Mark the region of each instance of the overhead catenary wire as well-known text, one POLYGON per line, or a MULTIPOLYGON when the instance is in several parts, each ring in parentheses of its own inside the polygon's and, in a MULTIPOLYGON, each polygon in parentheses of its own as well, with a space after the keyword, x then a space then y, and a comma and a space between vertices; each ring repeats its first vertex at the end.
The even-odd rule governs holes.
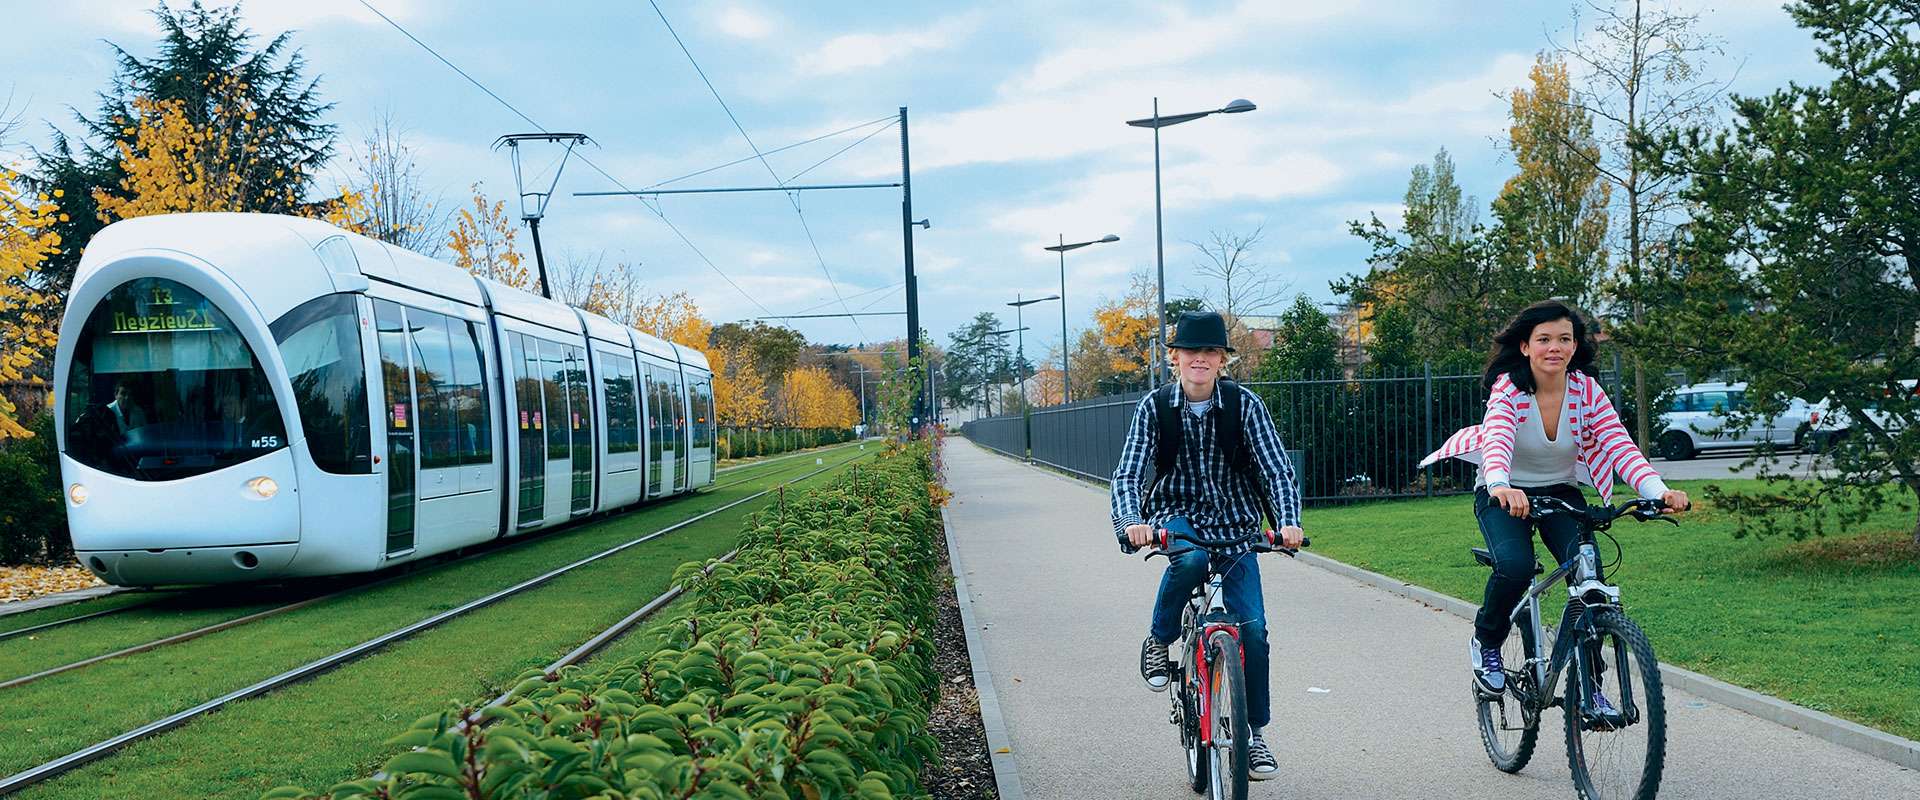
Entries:
MULTIPOLYGON (((659 8, 655 3, 654 8, 668 30, 755 154, 752 158, 760 161, 778 183, 780 179, 764 156, 878 124, 884 124, 855 143, 805 170, 801 174, 811 170, 898 123, 898 114, 884 117, 770 151, 761 151, 746 132, 659 8)), ((762 311, 767 318, 781 318, 748 292, 709 257, 667 216, 656 200, 650 203, 585 155, 580 155, 581 160, 624 192, 632 195, 667 226, 684 245, 740 295, 762 311)), ((541 132, 549 132, 546 128, 448 59, 366 0, 358 0, 363 6, 518 117, 541 132)), ((825 263, 794 193, 789 192, 789 199, 804 230, 818 262, 838 302, 846 309, 846 303, 825 263)), ((652 185, 661 186, 750 160, 744 158, 725 164, 652 185)), ((863 339, 868 337, 855 319, 855 325, 863 339)))
MULTIPOLYGON (((655 1, 648 1, 667 30, 742 137, 774 181, 781 186, 785 184, 746 131, 671 24, 655 1)), ((821 253, 801 208, 797 193, 789 192, 788 197, 831 290, 840 302, 843 310, 851 314, 821 253)), ((868 337, 856 318, 850 317, 864 341, 868 337)))
MULTIPOLYGON (((501 104, 505 108, 543 133, 551 132, 453 63, 371 4, 368 0, 359 0, 360 3, 444 64, 501 104)), ((659 210, 641 200, 642 205, 655 213, 682 242, 702 261, 739 294, 767 314, 772 315, 772 311, 750 294, 708 257, 670 220, 659 210)), ((595 171, 624 190, 627 186, 582 154, 581 160, 595 171)))

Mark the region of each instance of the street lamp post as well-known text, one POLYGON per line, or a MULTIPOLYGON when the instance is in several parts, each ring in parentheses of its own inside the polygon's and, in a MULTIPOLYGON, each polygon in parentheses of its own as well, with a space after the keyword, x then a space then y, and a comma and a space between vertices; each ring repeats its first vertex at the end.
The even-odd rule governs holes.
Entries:
MULTIPOLYGON (((1024 339, 1022 331, 1026 330, 1021 320, 1021 311, 1025 305, 1054 300, 1062 299, 1059 294, 1033 299, 1022 299, 1017 293, 1016 300, 1007 304, 1016 308, 1016 326, 1019 363, 1024 367, 1024 339)), ((1030 458, 1031 445, 1030 402, 1023 378, 1019 384, 1019 395, 1021 399, 1025 445, 1023 451, 1023 458, 1030 458)))
POLYGON ((1159 132, 1159 128, 1187 122, 1218 113, 1242 113, 1256 109, 1256 105, 1244 99, 1237 99, 1219 109, 1166 116, 1159 115, 1157 97, 1155 97, 1153 117, 1126 121, 1129 126, 1153 128, 1154 132, 1154 148, 1156 223, 1156 249, 1158 306, 1155 312, 1159 319, 1159 334, 1154 347, 1158 362, 1154 369, 1165 380, 1170 380, 1165 349, 1166 338, 1164 261, 1159 132))
POLYGON ((1070 343, 1068 339, 1067 311, 1064 299, 1065 289, 1064 252, 1094 244, 1116 242, 1120 238, 1116 235, 1110 234, 1100 239, 1070 244, 1064 243, 1064 234, 1059 234, 1059 244, 1043 248, 1060 254, 1060 288, 1062 327, 1062 368, 1063 402, 1070 402, 1069 359, 1070 343))
MULTIPOLYGON (((1015 333, 1018 331, 1023 331, 1027 328, 1020 327, 1013 329, 1005 329, 992 331, 987 335, 996 336, 1003 335, 1009 333, 1015 333)), ((990 391, 987 398, 988 402, 988 417, 993 416, 992 411, 992 396, 990 391)), ((1002 405, 1002 411, 1004 414, 1004 399, 1002 405)))

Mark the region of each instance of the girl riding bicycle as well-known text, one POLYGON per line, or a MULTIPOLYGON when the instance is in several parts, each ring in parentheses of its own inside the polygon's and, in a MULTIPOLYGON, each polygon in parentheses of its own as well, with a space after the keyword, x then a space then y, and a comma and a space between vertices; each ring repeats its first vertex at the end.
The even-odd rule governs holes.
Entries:
MULTIPOLYGON (((1158 527, 1222 540, 1259 529, 1263 515, 1272 514, 1286 548, 1301 547, 1300 502, 1294 471, 1265 407, 1253 393, 1219 377, 1230 351, 1221 314, 1188 312, 1181 315, 1168 348, 1179 381, 1149 393, 1138 404, 1111 482, 1111 509, 1115 532, 1123 549, 1149 546, 1158 527), (1144 470, 1149 463, 1156 465, 1154 484, 1143 486, 1144 470)), ((1258 565, 1253 552, 1241 551, 1218 557, 1227 611, 1242 621, 1249 718, 1249 777, 1259 781, 1276 776, 1279 765, 1260 732, 1270 719, 1268 678, 1269 649, 1258 565)), ((1197 550, 1171 556, 1158 594, 1148 635, 1142 645, 1141 673, 1151 691, 1165 691, 1170 681, 1169 645, 1180 636, 1180 614, 1191 592, 1206 579, 1209 553, 1197 550)))
MULTIPOLYGON (((1527 589, 1534 570, 1532 531, 1535 526, 1557 562, 1569 560, 1579 535, 1578 522, 1561 515, 1529 520, 1529 495, 1554 496, 1579 509, 1586 506, 1577 482, 1597 487, 1603 502, 1609 502, 1616 474, 1645 499, 1661 498, 1672 511, 1689 508, 1686 493, 1668 488, 1630 438, 1598 381, 1594 345, 1583 317, 1561 301, 1547 300, 1528 306, 1498 335, 1482 381, 1489 394, 1483 423, 1460 430, 1419 463, 1422 467, 1447 457, 1479 463, 1474 512, 1494 562, 1470 645, 1476 690, 1492 696, 1505 691, 1505 675, 1500 648, 1511 628, 1507 615, 1527 589)), ((1597 691, 1593 701, 1602 712, 1611 706, 1597 691)))

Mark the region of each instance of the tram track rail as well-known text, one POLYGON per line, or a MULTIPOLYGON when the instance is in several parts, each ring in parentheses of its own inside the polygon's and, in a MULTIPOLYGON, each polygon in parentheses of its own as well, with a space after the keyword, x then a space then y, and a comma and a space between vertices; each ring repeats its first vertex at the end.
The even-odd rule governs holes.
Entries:
MULTIPOLYGON (((501 554, 535 542, 546 540, 547 536, 530 536, 508 541, 501 545, 467 553, 450 559, 409 569, 321 596, 313 597, 123 648, 112 652, 78 660, 25 675, 0 681, 0 692, 44 678, 108 661, 184 642, 270 617, 379 588, 399 580, 417 577, 434 571, 501 554)), ((710 492, 779 475, 798 466, 789 464, 709 487, 702 491, 710 492)), ((807 452, 812 455, 822 457, 844 451, 848 446, 843 446, 807 452)), ((119 612, 126 609, 114 609, 60 622, 88 619, 119 612)), ((593 521, 601 521, 622 516, 630 511, 600 516, 593 521)), ((549 532, 557 533, 575 529, 581 522, 549 532)), ((757 462, 736 467, 758 467, 772 462, 757 462)), ((689 493, 672 499, 679 500, 696 496, 689 493)), ((35 626, 19 632, 41 629, 49 626, 35 626)), ((143 603, 133 608, 147 607, 143 603)))
MULTIPOLYGON (((221 708, 289 686, 374 653, 390 645, 548 583, 568 573, 772 493, 778 486, 798 482, 855 462, 869 454, 861 453, 702 513, 433 616, 328 655, 60 757, 0 779, 0 797, 46 781, 104 757, 130 745, 180 727, 221 708)), ((671 601, 680 589, 675 588, 563 657, 559 665, 582 659, 606 646, 626 630, 671 601)))
MULTIPOLYGON (((308 606, 320 600, 335 599, 384 585, 393 580, 414 576, 504 552, 546 539, 547 535, 575 530, 582 524, 618 517, 640 509, 631 508, 618 512, 599 515, 532 536, 518 537, 444 560, 401 567, 399 573, 357 584, 319 598, 310 598, 252 614, 236 620, 229 620, 33 674, 0 681, 0 691, 44 677, 94 663, 196 638, 203 635, 308 606)), ((0 633, 0 641, 44 632, 69 625, 142 609, 152 610, 153 606, 193 594, 194 589, 183 593, 77 616, 51 621, 0 633)), ((765 467, 780 461, 807 456, 822 457, 855 447, 861 443, 853 442, 722 468, 715 473, 765 467)), ((783 465, 766 472, 704 487, 700 493, 709 493, 784 472, 796 465, 783 465)), ((699 493, 687 493, 670 499, 677 500, 693 497, 699 493)), ((230 589, 224 587, 208 587, 212 590, 230 589)))

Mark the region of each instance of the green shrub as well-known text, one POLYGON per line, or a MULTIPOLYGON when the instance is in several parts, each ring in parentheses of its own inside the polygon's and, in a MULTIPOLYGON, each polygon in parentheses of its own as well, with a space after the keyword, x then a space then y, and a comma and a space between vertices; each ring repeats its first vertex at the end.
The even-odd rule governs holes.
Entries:
POLYGON ((37 435, 29 439, 8 440, 0 454, 0 566, 31 564, 66 565, 72 558, 71 540, 67 528, 51 414, 42 412, 28 426, 37 435))
POLYGON ((745 458, 772 455, 802 449, 829 445, 853 440, 856 436, 851 429, 833 428, 722 428, 717 443, 720 458, 745 458))
MULTIPOLYGON (((646 656, 592 669, 527 673, 504 708, 454 709, 419 720, 391 743, 416 748, 387 762, 387 779, 344 783, 329 790, 335 800, 354 798, 883 798, 924 796, 917 774, 938 748, 925 726, 940 685, 933 667, 938 520, 928 447, 922 443, 891 454, 870 468, 855 468, 822 490, 781 493, 774 507, 750 521, 735 561, 684 564, 675 575, 690 599, 679 617, 653 627, 662 648, 646 656), (464 730, 459 721, 475 714, 493 725, 464 730)), ((312 797, 299 787, 282 787, 267 798, 312 797)))

